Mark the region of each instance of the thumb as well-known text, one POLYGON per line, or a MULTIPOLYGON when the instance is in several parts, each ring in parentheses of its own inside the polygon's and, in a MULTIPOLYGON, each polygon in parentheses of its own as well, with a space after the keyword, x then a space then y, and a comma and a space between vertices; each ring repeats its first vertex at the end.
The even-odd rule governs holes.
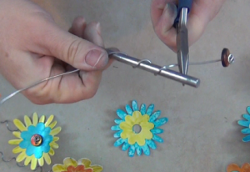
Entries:
POLYGON ((42 38, 42 42, 43 46, 48 52, 50 56, 53 56, 69 64, 78 69, 83 70, 88 70, 101 69, 105 67, 107 65, 108 61, 108 55, 106 51, 102 48, 88 41, 63 30, 53 23, 49 23, 46 29, 43 28, 46 33, 46 35, 42 38))

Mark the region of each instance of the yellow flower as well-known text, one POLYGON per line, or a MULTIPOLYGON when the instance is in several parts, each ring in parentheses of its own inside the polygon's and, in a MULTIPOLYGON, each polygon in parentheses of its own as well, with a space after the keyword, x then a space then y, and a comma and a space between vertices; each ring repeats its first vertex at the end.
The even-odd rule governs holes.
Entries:
POLYGON ((152 139, 153 135, 151 131, 150 130, 154 128, 154 124, 150 122, 148 122, 150 117, 147 114, 143 115, 142 115, 140 111, 134 111, 132 115, 133 116, 128 115, 125 117, 125 121, 120 124, 120 128, 123 130, 121 134, 121 138, 126 139, 128 139, 128 143, 133 145, 134 144, 137 142, 139 146, 143 146, 145 143, 145 139, 152 139), (134 131, 134 127, 137 127, 135 126, 139 127, 139 131, 138 132, 134 131))
POLYGON ((15 125, 19 130, 14 132, 13 131, 13 135, 19 139, 10 140, 8 144, 15 145, 19 145, 12 150, 14 154, 21 153, 17 156, 16 161, 19 162, 24 161, 25 167, 31 163, 31 170, 35 170, 38 164, 43 167, 45 161, 49 165, 51 164, 51 160, 50 156, 54 156, 54 149, 56 149, 60 146, 55 142, 58 141, 60 137, 54 137, 61 131, 61 127, 53 128, 57 125, 57 121, 52 122, 54 118, 52 114, 45 123, 45 118, 44 114, 39 120, 37 113, 34 113, 32 123, 28 116, 24 116, 24 125, 20 120, 16 119, 13 121, 15 125))
POLYGON ((75 159, 67 157, 63 160, 63 164, 55 164, 52 168, 53 172, 101 172, 103 169, 104 168, 98 165, 91 165, 91 161, 90 160, 85 158, 81 159, 77 162, 75 159))

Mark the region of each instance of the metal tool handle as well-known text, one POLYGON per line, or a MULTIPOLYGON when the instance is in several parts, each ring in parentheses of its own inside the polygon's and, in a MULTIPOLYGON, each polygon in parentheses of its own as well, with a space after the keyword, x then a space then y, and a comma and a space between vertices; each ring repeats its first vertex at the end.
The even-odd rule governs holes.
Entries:
POLYGON ((188 85, 194 87, 199 87, 200 83, 200 80, 196 78, 186 75, 184 75, 178 72, 171 70, 167 69, 167 67, 164 67, 153 64, 147 59, 141 60, 127 55, 115 50, 111 48, 106 49, 106 50, 109 55, 109 57, 121 62, 132 66, 135 68, 139 68, 152 73, 156 75, 158 75, 174 80, 183 84, 188 85))

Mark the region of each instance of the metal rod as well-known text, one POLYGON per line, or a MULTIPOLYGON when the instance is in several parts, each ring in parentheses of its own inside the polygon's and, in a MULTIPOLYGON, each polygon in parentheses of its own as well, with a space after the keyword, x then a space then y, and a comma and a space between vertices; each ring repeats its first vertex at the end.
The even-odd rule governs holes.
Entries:
POLYGON ((135 68, 139 68, 144 70, 156 74, 154 75, 159 75, 173 80, 181 83, 187 85, 198 88, 200 84, 200 80, 191 76, 181 74, 181 73, 171 70, 170 70, 165 67, 160 66, 158 65, 152 64, 149 60, 145 59, 146 60, 140 60, 138 59, 119 52, 111 48, 110 49, 106 49, 110 57, 115 59, 116 60, 121 62, 132 66, 135 68))

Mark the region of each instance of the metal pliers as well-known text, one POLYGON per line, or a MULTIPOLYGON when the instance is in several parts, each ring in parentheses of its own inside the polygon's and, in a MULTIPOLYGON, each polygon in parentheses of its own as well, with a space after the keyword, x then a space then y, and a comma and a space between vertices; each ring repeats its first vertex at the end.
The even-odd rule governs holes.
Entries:
POLYGON ((178 65, 180 73, 187 75, 189 63, 189 52, 188 35, 187 22, 188 18, 188 14, 190 11, 192 6, 193 0, 179 0, 178 5, 178 13, 174 23, 174 27, 177 28, 177 53, 178 65))

